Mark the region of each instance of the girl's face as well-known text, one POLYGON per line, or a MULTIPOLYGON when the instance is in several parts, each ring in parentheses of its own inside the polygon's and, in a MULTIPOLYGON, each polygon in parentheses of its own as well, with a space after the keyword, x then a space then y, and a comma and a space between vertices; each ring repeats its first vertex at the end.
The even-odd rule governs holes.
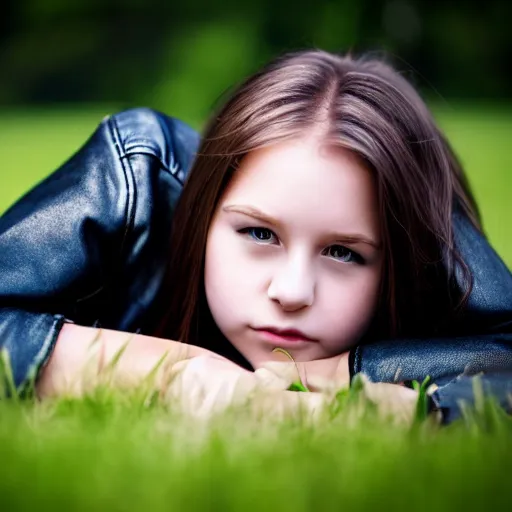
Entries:
POLYGON ((205 288, 207 301, 213 317, 221 332, 255 368, 274 357, 271 351, 277 347, 285 348, 298 361, 318 360, 341 354, 354 345, 365 332, 376 308, 382 269, 382 255, 375 186, 372 177, 353 154, 347 150, 322 145, 315 138, 280 143, 252 152, 244 158, 220 201, 210 226, 207 240, 205 266, 205 288), (286 330, 301 331, 286 334, 286 330))

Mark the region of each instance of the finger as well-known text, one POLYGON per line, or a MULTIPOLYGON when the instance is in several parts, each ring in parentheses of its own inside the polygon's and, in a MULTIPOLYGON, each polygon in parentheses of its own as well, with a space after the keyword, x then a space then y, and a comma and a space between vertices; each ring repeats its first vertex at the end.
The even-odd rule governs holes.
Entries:
POLYGON ((268 361, 263 363, 260 368, 263 368, 272 373, 278 377, 284 380, 288 383, 288 386, 294 382, 302 382, 298 369, 296 364, 292 362, 286 362, 268 361))
POLYGON ((292 382, 290 379, 284 377, 265 367, 261 367, 256 369, 254 373, 258 380, 258 387, 263 389, 274 390, 287 390, 292 382))
POLYGON ((391 417, 400 422, 411 423, 415 416, 418 398, 418 392, 414 390, 399 385, 388 383, 374 383, 367 381, 364 386, 364 394, 369 400, 375 404, 380 415, 386 417, 391 417))
POLYGON ((176 363, 172 369, 173 377, 167 391, 166 396, 170 403, 182 413, 195 418, 208 419, 217 413, 225 411, 229 406, 236 406, 245 402, 258 384, 258 380, 254 373, 241 369, 231 362, 207 356, 199 356, 193 359, 176 363))

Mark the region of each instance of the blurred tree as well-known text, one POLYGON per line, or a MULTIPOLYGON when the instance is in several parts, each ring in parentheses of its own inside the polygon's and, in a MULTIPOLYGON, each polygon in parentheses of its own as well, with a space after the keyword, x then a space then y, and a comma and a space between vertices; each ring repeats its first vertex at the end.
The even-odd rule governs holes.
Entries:
POLYGON ((386 51, 422 87, 434 94, 464 98, 512 98, 508 66, 512 59, 512 39, 508 25, 512 9, 512 3, 498 0, 456 2, 443 0, 320 0, 313 3, 302 0, 249 0, 243 3, 227 0, 217 6, 207 0, 174 3, 160 0, 3 0, 0 22, 0 105, 55 103, 60 102, 112 102, 122 105, 150 103, 157 107, 180 109, 184 105, 193 105, 191 116, 200 120, 221 92, 272 56, 291 49, 315 46, 334 51, 386 51))

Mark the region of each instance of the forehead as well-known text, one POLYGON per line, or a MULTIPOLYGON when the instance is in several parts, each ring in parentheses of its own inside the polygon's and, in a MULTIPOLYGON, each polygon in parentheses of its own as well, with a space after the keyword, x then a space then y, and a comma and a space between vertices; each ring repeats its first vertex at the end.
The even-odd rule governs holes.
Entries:
POLYGON ((243 159, 221 201, 220 207, 229 204, 241 204, 255 206, 283 222, 299 226, 317 228, 319 224, 332 229, 359 229, 375 233, 377 228, 377 200, 374 181, 372 175, 352 152, 342 148, 323 145, 311 138, 292 141, 282 142, 250 153, 243 159))

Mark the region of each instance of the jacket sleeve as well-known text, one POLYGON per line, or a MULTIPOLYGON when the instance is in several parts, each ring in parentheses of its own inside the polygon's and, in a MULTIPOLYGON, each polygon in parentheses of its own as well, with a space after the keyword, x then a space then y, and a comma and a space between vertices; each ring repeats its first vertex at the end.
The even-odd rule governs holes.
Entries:
POLYGON ((478 414, 485 414, 488 410, 486 403, 494 403, 508 413, 512 412, 512 373, 509 368, 509 371, 486 373, 473 376, 465 375, 457 376, 433 392, 431 396, 431 407, 440 411, 442 422, 448 424, 462 417, 465 407, 472 410, 478 414))
POLYGON ((8 355, 16 388, 21 391, 28 382, 34 378, 51 353, 65 318, 72 319, 76 304, 101 290, 110 269, 120 253, 128 223, 130 209, 129 178, 117 153, 118 148, 107 118, 99 127, 88 141, 71 159, 12 206, 0 219, 0 345, 4 357, 8 355))

